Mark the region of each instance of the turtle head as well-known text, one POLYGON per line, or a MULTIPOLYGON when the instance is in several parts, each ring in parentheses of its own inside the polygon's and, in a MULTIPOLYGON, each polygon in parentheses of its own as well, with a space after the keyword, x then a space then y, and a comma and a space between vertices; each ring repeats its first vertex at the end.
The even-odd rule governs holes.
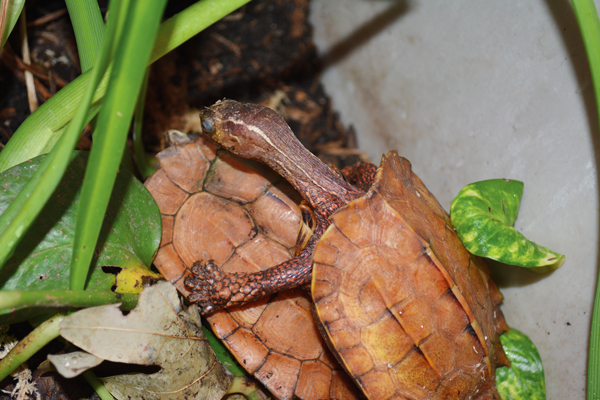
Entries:
POLYGON ((275 111, 262 105, 243 103, 225 99, 200 112, 202 131, 225 149, 243 158, 252 159, 265 163, 290 182, 318 214, 327 217, 336 209, 364 193, 350 185, 336 172, 323 163, 300 143, 282 117, 275 111))
POLYGON ((241 157, 265 161, 269 159, 274 152, 281 151, 287 137, 294 136, 287 124, 278 113, 262 105, 238 102, 231 100, 222 100, 200 112, 201 125, 203 133, 211 138, 224 148, 241 157))

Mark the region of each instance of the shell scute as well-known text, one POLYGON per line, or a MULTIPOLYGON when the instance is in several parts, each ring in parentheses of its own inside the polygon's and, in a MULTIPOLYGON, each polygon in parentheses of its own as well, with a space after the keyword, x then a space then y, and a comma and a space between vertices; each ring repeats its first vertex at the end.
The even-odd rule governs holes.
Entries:
POLYGON ((225 338, 228 340, 226 341, 227 345, 236 356, 243 367, 247 369, 250 373, 254 373, 265 363, 266 359, 269 354, 269 350, 251 331, 244 328, 239 328, 225 338))
POLYGON ((314 325, 314 321, 310 316, 310 302, 306 297, 301 297, 302 290, 279 293, 276 299, 270 302, 255 325, 253 330, 263 343, 267 343, 272 350, 281 353, 285 353, 299 360, 318 359, 323 351, 322 339, 314 325), (295 299, 287 304, 287 299, 295 299))
POLYGON ((439 385, 442 379, 430 366, 429 362, 423 354, 418 348, 414 348, 403 360, 391 369, 391 376, 396 386, 400 388, 403 393, 417 399, 423 399, 432 398, 433 394, 439 385))
POLYGON ((302 363, 299 360, 276 353, 270 353, 265 362, 256 373, 256 377, 267 385, 275 395, 281 398, 291 398, 294 392, 295 384, 298 380, 302 363))
POLYGON ((458 337, 465 329, 469 322, 466 313, 461 313, 462 307, 461 305, 452 292, 445 292, 445 294, 433 304, 433 310, 436 315, 437 327, 446 338, 452 342, 455 342, 458 337), (445 315, 454 315, 456 318, 444 318, 445 315))
POLYGON ((297 205, 292 201, 282 192, 278 188, 272 187, 271 188, 247 207, 247 208, 261 232, 282 244, 286 247, 290 248, 295 246, 298 234, 292 229, 290 229, 290 224, 297 227, 300 223, 300 211, 297 205), (279 218, 273 220, 272 215, 279 215, 279 218))
POLYGON ((352 371, 355 376, 361 376, 365 374, 374 368, 374 364, 371 356, 363 344, 361 344, 354 347, 344 350, 340 352, 344 360, 346 360, 347 364, 352 366, 352 371))
POLYGON ((333 370, 333 377, 331 381, 330 394, 330 400, 356 400, 364 398, 358 395, 358 391, 349 389, 351 388, 355 388, 356 386, 350 377, 344 371, 338 370, 333 370))
POLYGON ((455 342, 456 349, 461 349, 463 350, 456 353, 455 364, 455 368, 463 373, 472 374, 476 373, 485 369, 487 370, 483 359, 484 351, 478 338, 470 326, 467 326, 465 330, 459 335, 455 342))
POLYGON ((449 283, 445 278, 443 274, 435 263, 433 263, 429 257, 422 256, 406 267, 406 278, 411 289, 415 295, 430 304, 434 303, 450 289, 449 283))
POLYGON ((255 201, 267 188, 275 177, 273 172, 268 173, 270 180, 263 175, 269 169, 253 161, 241 159, 225 152, 218 151, 219 158, 214 161, 204 185, 206 191, 215 195, 234 200, 244 204, 255 201))
POLYGON ((186 192, 193 193, 202 190, 202 184, 208 172, 210 166, 210 162, 203 154, 198 147, 192 145, 190 146, 173 146, 158 154, 157 158, 160 166, 166 173, 173 182, 186 192))
POLYGON ((433 332, 425 339, 418 346, 432 367, 440 376, 444 376, 453 370, 455 353, 454 343, 452 342, 442 335, 439 330, 433 332))
POLYGON ((311 290, 313 298, 317 301, 319 301, 324 298, 337 291, 340 285, 341 279, 341 271, 336 268, 330 266, 325 264, 321 264, 321 268, 328 271, 327 272, 323 279, 313 281, 311 290))
POLYGON ((327 323, 331 324, 341 319, 346 315, 344 306, 342 302, 340 301, 339 294, 335 293, 331 295, 318 300, 319 306, 317 311, 319 315, 320 321, 327 321, 327 323))
POLYGON ((355 379, 364 390, 369 393, 372 398, 386 400, 392 398, 396 392, 395 389, 395 384, 390 376, 387 372, 379 371, 374 369, 363 375, 355 379))
POLYGON ((163 228, 161 239, 161 247, 172 242, 173 233, 174 217, 171 215, 161 215, 162 224, 163 228))
MULTIPOLYGON (((376 286, 381 297, 386 307, 390 309, 396 304, 407 298, 411 294, 411 289, 404 269, 398 268, 390 259, 380 247, 379 250, 380 256, 377 262, 379 267, 373 271, 372 280, 376 286)), ((365 299, 363 302, 369 301, 365 299)))
POLYGON ((174 215, 190 195, 171 181, 165 171, 161 169, 156 172, 152 177, 152 179, 145 182, 145 186, 152 194, 163 215, 174 215))
MULTIPOLYGON (((403 328, 392 314, 388 312, 382 319, 361 329, 361 335, 362 343, 369 353, 377 369, 386 371, 392 365, 394 365, 401 361, 414 347, 414 342, 405 332, 403 328)), ((349 362, 347 363, 349 369, 353 369, 349 362)))
POLYGON ((331 322, 323 323, 328 333, 329 338, 338 352, 357 346, 361 343, 361 332, 357 329, 345 318, 341 318, 331 322))
POLYGON ((223 265, 233 252, 236 247, 246 242, 256 235, 256 228, 248 212, 233 201, 213 196, 205 192, 201 192, 193 195, 181 206, 175 218, 173 240, 174 247, 186 265, 191 266, 197 260, 213 260, 219 265, 223 265), (210 237, 206 236, 205 232, 211 232, 210 237))
POLYGON ((211 325, 216 336, 220 339, 225 339, 235 331, 239 328, 239 323, 234 319, 232 313, 220 310, 208 317, 211 319, 211 325))
POLYGON ((320 361, 309 361, 302 364, 298 381, 299 382, 295 389, 294 393, 297 397, 302 398, 327 399, 329 396, 330 389, 333 373, 331 369, 320 361))
POLYGON ((435 315, 430 304, 416 296, 412 295, 392 308, 392 312, 402 326, 406 334, 410 336, 415 345, 418 345, 426 338, 437 328, 436 323, 435 315))
POLYGON ((388 311, 386 304, 383 297, 380 292, 380 286, 373 280, 369 280, 361 289, 358 293, 357 299, 361 307, 361 314, 369 319, 373 322, 377 321, 383 317, 388 311))

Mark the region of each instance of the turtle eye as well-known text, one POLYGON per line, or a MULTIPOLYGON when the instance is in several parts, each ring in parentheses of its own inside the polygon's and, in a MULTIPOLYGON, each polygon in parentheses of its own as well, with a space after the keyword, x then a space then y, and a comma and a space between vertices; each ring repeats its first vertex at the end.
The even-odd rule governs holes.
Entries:
POLYGON ((208 133, 213 133, 215 130, 215 125, 213 120, 211 119, 213 118, 204 118, 201 123, 203 131, 204 131, 208 133))

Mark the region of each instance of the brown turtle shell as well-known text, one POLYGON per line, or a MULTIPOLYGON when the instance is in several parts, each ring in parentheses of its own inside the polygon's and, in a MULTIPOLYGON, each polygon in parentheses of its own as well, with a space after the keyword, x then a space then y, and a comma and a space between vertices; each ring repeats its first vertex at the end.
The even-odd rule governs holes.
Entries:
POLYGON ((468 253, 454 231, 448 215, 411 169, 410 163, 392 151, 383 159, 374 184, 367 194, 339 210, 330 218, 332 222, 318 244, 313 257, 312 293, 316 311, 330 342, 347 370, 370 399, 500 399, 495 383, 495 369, 498 362, 506 362, 497 336, 508 329, 499 308, 502 296, 492 281, 487 266, 483 260, 468 253))
MULTIPOLYGON (((166 279, 173 281, 184 295, 190 294, 183 283, 194 262, 212 260, 225 272, 256 271, 274 266, 292 257, 297 238, 301 215, 292 188, 271 170, 261 164, 239 158, 223 150, 218 150, 210 139, 201 136, 193 142, 172 146, 157 155, 160 169, 146 181, 146 186, 154 197, 162 214, 163 226, 162 242, 154 263, 166 279)), ((215 333, 225 344, 244 368, 265 385, 278 399, 356 399, 361 397, 360 392, 329 351, 317 329, 312 313, 310 298, 305 291, 298 289, 281 293, 244 306, 218 311, 207 317, 215 333)))

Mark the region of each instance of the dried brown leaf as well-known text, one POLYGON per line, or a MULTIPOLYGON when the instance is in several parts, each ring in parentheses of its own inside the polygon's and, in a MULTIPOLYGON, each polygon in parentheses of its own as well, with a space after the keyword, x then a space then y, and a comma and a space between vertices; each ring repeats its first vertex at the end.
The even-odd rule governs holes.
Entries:
POLYGON ((60 374, 66 378, 71 378, 75 377, 89 369, 93 368, 100 364, 103 360, 91 354, 84 352, 79 351, 75 352, 57 355, 48 355, 48 359, 60 374))
POLYGON ((231 376, 218 361, 203 335, 199 315, 195 305, 183 312, 176 290, 169 282, 161 282, 155 286, 145 289, 140 296, 137 307, 126 316, 122 314, 117 305, 111 305, 91 308, 80 311, 64 319, 59 327, 61 335, 79 347, 100 358, 116 362, 161 366, 161 370, 154 374, 134 373, 106 378, 102 379, 109 391, 118 399, 220 399, 231 383, 231 376))

